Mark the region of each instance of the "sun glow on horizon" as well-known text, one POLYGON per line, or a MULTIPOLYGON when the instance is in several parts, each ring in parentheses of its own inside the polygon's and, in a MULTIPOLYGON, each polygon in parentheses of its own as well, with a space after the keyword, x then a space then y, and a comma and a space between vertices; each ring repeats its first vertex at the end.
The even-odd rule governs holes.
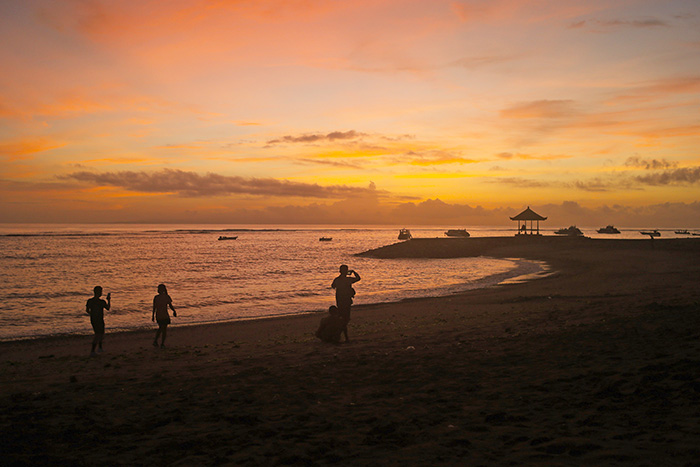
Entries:
POLYGON ((669 224, 700 216, 700 3, 684 0, 653 2, 643 0, 574 2, 509 0, 439 0, 428 2, 382 0, 347 2, 221 1, 201 0, 121 2, 32 0, 0 3, 0 58, 5 68, 0 78, 0 217, 5 222, 138 222, 143 221, 263 223, 373 224, 437 222, 433 216, 439 199, 440 222, 491 225, 507 212, 537 205, 575 223, 596 223, 645 222, 660 219, 669 224))

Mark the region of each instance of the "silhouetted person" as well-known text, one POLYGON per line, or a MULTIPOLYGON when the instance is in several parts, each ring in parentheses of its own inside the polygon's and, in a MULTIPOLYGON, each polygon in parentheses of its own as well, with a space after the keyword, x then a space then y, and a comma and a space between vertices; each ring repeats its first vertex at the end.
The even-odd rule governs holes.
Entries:
POLYGON ((320 323, 319 327, 315 334, 320 339, 325 342, 334 343, 339 343, 341 335, 347 324, 341 316, 337 307, 333 305, 329 307, 329 316, 323 318, 320 323))
POLYGON ((160 347, 165 348, 164 344, 167 334, 167 327, 171 320, 168 311, 168 306, 173 312, 173 316, 177 318, 177 314, 173 306, 171 297, 168 295, 166 286, 164 284, 160 284, 157 289, 158 293, 153 300, 153 306, 152 321, 157 321, 159 327, 156 333, 153 343, 154 347, 158 347, 158 338, 161 337, 161 342, 160 347))
POLYGON ((350 313, 355 291, 351 285, 361 280, 359 274, 353 270, 349 270, 348 265, 341 265, 339 269, 340 273, 333 281, 331 287, 335 289, 336 293, 336 304, 341 317, 345 323, 343 331, 346 342, 349 340, 348 335, 347 325, 350 319, 350 313))
POLYGON ((100 298, 102 295, 103 290, 101 286, 95 286, 93 290, 94 292, 94 296, 86 301, 86 314, 90 315, 90 319, 95 335, 92 342, 91 356, 96 356, 96 347, 98 347, 98 352, 102 352, 102 343, 105 332, 104 309, 109 310, 111 305, 111 294, 107 293, 107 301, 100 298))

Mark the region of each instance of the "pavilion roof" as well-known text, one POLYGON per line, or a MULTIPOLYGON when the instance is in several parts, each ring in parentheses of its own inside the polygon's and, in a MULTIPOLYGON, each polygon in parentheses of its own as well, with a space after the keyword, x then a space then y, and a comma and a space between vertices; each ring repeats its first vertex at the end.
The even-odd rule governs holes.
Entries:
POLYGON ((511 220, 524 220, 522 221, 531 220, 546 220, 547 218, 540 215, 536 213, 528 206, 526 210, 514 217, 510 217, 511 220))

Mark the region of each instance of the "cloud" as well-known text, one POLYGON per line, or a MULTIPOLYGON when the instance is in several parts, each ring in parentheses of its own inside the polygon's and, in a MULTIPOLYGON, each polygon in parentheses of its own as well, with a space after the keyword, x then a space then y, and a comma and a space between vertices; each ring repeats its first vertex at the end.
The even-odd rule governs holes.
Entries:
POLYGON ((129 191, 145 193, 172 193, 184 197, 200 197, 223 196, 235 194, 242 194, 262 196, 290 196, 329 199, 379 193, 375 188, 362 188, 339 185, 323 186, 316 184, 294 182, 269 178, 246 178, 238 176, 227 176, 209 173, 202 175, 196 173, 170 169, 164 169, 153 173, 127 171, 98 173, 83 171, 77 172, 57 177, 62 180, 73 180, 99 186, 108 186, 121 188, 129 191))
POLYGON ((495 178, 487 181, 490 183, 497 183, 515 186, 521 188, 536 188, 549 187, 553 185, 551 183, 516 177, 508 177, 504 178, 495 178))
POLYGON ((454 61, 449 64, 451 66, 464 68, 472 70, 484 67, 489 65, 507 62, 521 58, 521 57, 514 55, 485 55, 479 56, 464 57, 454 61))
POLYGON ((446 151, 432 151, 420 152, 410 151, 395 159, 397 163, 407 163, 411 165, 422 166, 428 166, 450 164, 469 164, 481 162, 480 160, 468 158, 456 155, 446 151))
POLYGON ((577 21, 570 24, 568 28, 575 29, 585 28, 600 31, 601 29, 624 28, 647 28, 670 27, 670 26, 667 22, 657 18, 646 18, 642 19, 628 20, 621 19, 599 20, 597 19, 577 21))
POLYGON ((565 159, 571 158, 573 156, 565 155, 545 155, 539 156, 519 153, 515 154, 508 152, 504 152, 496 155, 496 157, 506 160, 516 159, 527 160, 539 160, 543 161, 565 159))
POLYGON ((501 117, 512 119, 552 119, 570 117, 577 113, 573 100, 538 100, 536 101, 526 102, 515 105, 509 108, 503 109, 500 112, 501 117))
POLYGON ((29 158, 33 154, 59 148, 65 145, 64 143, 55 142, 42 139, 32 139, 30 140, 23 140, 8 142, 0 142, 0 156, 11 161, 29 158))
POLYGON ((612 186, 610 182, 607 182, 597 178, 591 180, 585 181, 577 181, 573 183, 573 187, 580 190, 592 192, 607 192, 614 188, 619 188, 619 185, 612 186))
POLYGON ((334 160, 322 159, 316 159, 302 158, 297 160, 297 163, 301 164, 310 165, 322 165, 326 166, 346 168, 357 169, 364 169, 361 165, 357 163, 346 162, 334 160))
POLYGON ((465 0, 463 1, 453 1, 451 5, 453 13, 463 22, 468 23, 481 24, 485 22, 493 22, 528 23, 550 21, 555 21, 561 19, 570 19, 594 12, 606 4, 602 1, 590 0, 586 2, 556 2, 536 0, 465 0))
POLYGON ((321 141, 328 141, 330 142, 346 140, 354 140, 365 136, 365 133, 360 133, 354 130, 344 132, 340 131, 336 131, 325 134, 307 134, 299 136, 293 136, 289 135, 276 139, 268 141, 268 145, 284 143, 313 143, 321 141))
POLYGON ((652 159, 651 160, 638 158, 640 157, 633 156, 628 158, 625 162, 625 166, 639 168, 643 168, 647 170, 669 169, 677 167, 678 163, 676 162, 669 162, 664 159, 660 160, 652 159))
POLYGON ((700 167, 694 167, 680 168, 652 174, 639 176, 635 177, 635 180, 643 184, 655 186, 682 184, 680 185, 700 183, 700 167))

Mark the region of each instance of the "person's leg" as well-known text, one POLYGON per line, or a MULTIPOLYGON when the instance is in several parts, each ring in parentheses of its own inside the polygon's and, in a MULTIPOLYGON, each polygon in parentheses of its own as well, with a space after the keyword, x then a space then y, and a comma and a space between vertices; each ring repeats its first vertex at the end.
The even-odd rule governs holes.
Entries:
POLYGON ((91 355, 94 355, 95 353, 96 348, 98 340, 98 334, 96 330, 92 342, 91 351, 91 355))
POLYGON ((102 345, 105 332, 103 328, 100 333, 97 335, 96 336, 98 347, 98 352, 102 352, 102 345))
POLYGON ((339 306, 339 312, 344 324, 343 327, 343 333, 345 337, 345 341, 347 342, 349 341, 348 330, 348 325, 350 318, 350 307, 351 305, 347 303, 343 303, 341 309, 339 306))
POLYGON ((167 331, 167 324, 163 324, 161 328, 162 329, 161 334, 161 347, 164 347, 165 339, 166 341, 167 331))
POLYGON ((154 339, 153 344, 156 348, 158 345, 158 339, 160 336, 162 328, 160 324, 159 325, 158 331, 157 329, 154 339))

